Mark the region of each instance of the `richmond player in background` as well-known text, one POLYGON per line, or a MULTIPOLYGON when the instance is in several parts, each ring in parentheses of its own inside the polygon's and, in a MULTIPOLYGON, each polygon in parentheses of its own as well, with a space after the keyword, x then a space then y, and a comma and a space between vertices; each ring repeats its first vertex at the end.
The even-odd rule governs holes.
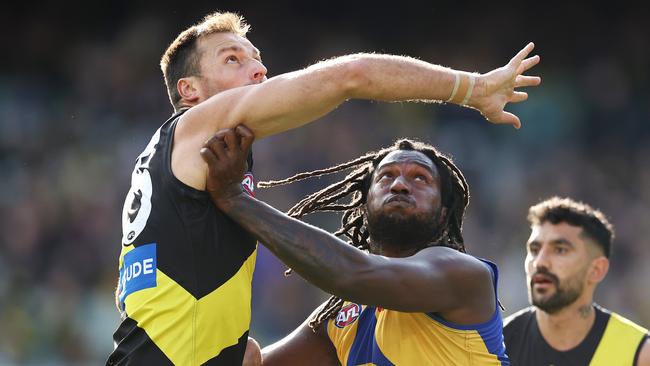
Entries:
POLYGON ((504 331, 507 351, 514 365, 546 366, 550 365, 561 366, 591 365, 596 366, 650 366, 650 344, 648 330, 594 303, 593 296, 597 286, 605 277, 608 271, 612 243, 614 235, 613 227, 602 213, 586 204, 567 198, 554 197, 531 207, 528 218, 531 224, 531 235, 527 244, 527 256, 525 262, 526 277, 529 284, 529 298, 532 306, 506 318, 504 331))

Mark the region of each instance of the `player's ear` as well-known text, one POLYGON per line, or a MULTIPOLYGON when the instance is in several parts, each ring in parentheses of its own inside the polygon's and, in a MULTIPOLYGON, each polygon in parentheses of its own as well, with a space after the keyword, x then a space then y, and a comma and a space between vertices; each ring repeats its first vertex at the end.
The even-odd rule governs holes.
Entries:
POLYGON ((181 103, 184 105, 193 105, 197 103, 199 99, 199 90, 197 85, 198 81, 195 77, 187 77, 185 78, 180 78, 177 82, 177 88, 178 92, 181 97, 181 103))
POLYGON ((588 274, 588 280, 591 282, 596 284, 602 281, 605 277, 608 271, 609 267, 609 259, 604 256, 599 256, 592 260, 591 267, 588 274))

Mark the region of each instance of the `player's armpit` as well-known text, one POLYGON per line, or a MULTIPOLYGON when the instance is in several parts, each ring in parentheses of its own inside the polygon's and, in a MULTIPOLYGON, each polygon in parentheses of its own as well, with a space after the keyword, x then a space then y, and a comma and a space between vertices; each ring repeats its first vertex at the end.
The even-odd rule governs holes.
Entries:
POLYGON ((326 323, 322 324, 315 333, 308 324, 313 315, 321 308, 319 307, 295 330, 281 340, 269 346, 263 348, 262 353, 264 366, 299 366, 303 365, 320 366, 340 366, 336 351, 327 334, 326 323))
POLYGON ((250 337, 248 339, 242 366, 262 366, 262 358, 260 346, 256 340, 250 337))

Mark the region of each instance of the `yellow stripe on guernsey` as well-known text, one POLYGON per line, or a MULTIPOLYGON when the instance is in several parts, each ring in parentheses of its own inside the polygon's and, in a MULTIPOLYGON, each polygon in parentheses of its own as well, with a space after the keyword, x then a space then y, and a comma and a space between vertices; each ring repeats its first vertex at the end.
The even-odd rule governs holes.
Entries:
POLYGON ((632 365, 638 347, 641 341, 648 332, 648 330, 615 313, 611 313, 611 315, 604 333, 591 361, 589 366, 632 365))
MULTIPOLYGON (((349 315, 352 304, 346 302, 338 316, 328 322, 328 333, 342 365, 376 365, 380 366, 397 365, 455 365, 459 366, 478 365, 502 365, 496 354, 490 352, 484 338, 490 336, 473 329, 456 329, 445 325, 424 313, 406 313, 364 306, 356 319, 351 319, 349 315)), ((499 318, 494 317, 487 325, 500 326, 499 318)))
MULTIPOLYGON (((131 293, 125 298, 125 310, 129 317, 138 322, 138 327, 143 328, 151 339, 174 364, 191 365, 201 364, 217 356, 224 348, 237 344, 238 340, 249 328, 250 320, 251 284, 257 251, 256 249, 246 260, 235 275, 217 289, 200 299, 194 297, 181 286, 159 269, 156 270, 157 283, 155 287, 148 288, 131 293)), ((129 250, 123 250, 119 263, 122 265, 123 257, 129 250)))
POLYGON ((349 303, 351 304, 345 303, 338 315, 336 320, 332 320, 328 321, 328 334, 336 350, 339 359, 342 365, 346 365, 346 360, 348 359, 357 330, 359 322, 357 320, 360 314, 367 307, 349 303), (346 317, 347 324, 340 320, 342 317, 346 317))

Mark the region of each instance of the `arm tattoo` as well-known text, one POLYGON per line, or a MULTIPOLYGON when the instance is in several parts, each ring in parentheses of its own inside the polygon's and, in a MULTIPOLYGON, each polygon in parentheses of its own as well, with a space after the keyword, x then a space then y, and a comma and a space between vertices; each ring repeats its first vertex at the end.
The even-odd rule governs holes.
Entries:
POLYGON ((352 270, 367 262, 369 258, 367 254, 345 243, 331 234, 321 229, 287 216, 270 206, 243 193, 224 202, 219 206, 222 211, 254 236, 287 265, 296 271, 304 278, 315 285, 326 291, 332 290, 336 283, 341 283, 352 270))

